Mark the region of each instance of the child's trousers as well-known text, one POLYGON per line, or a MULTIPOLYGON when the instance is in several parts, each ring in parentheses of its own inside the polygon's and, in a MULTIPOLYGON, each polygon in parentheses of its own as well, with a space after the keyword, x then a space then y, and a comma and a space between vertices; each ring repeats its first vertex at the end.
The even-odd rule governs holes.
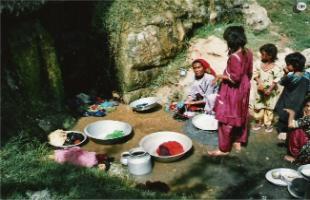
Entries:
POLYGON ((258 121, 263 121, 263 124, 266 126, 271 126, 273 121, 274 116, 273 111, 274 110, 265 109, 261 109, 259 110, 254 110, 254 119, 258 121))

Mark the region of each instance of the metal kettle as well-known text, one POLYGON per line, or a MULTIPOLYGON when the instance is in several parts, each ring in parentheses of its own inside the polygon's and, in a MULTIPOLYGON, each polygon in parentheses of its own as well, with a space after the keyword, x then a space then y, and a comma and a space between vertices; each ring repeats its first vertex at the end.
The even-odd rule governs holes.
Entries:
POLYGON ((128 169, 131 174, 136 175, 143 175, 147 174, 151 172, 152 168, 151 156, 142 148, 140 147, 139 147, 131 149, 129 152, 123 152, 121 155, 121 163, 125 165, 128 165, 128 169))

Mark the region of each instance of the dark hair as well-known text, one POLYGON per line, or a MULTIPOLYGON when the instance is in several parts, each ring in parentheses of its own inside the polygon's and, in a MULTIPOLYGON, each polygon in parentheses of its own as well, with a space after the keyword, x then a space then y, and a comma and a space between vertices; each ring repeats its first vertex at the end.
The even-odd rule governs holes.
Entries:
POLYGON ((295 71, 297 71, 302 72, 304 69, 305 64, 306 60, 305 55, 304 57, 301 53, 297 52, 293 52, 295 53, 288 54, 285 58, 286 65, 292 65, 295 71))
POLYGON ((268 43, 269 44, 264 44, 264 45, 260 47, 259 51, 261 52, 259 53, 266 52, 270 57, 271 55, 271 61, 274 62, 277 58, 277 52, 278 52, 277 48, 274 44, 268 43))
POLYGON ((304 101, 304 104, 302 105, 306 106, 307 103, 310 102, 310 96, 307 96, 304 101))
POLYGON ((226 41, 229 49, 230 50, 229 54, 233 53, 239 49, 240 48, 244 49, 245 44, 246 46, 247 40, 244 29, 242 26, 231 26, 227 28, 226 29, 224 32, 223 37, 226 41))

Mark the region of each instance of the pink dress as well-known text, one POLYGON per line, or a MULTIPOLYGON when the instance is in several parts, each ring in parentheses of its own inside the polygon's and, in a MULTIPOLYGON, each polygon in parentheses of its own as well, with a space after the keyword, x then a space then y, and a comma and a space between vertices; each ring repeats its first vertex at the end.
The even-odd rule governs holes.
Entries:
POLYGON ((251 51, 247 50, 244 55, 240 52, 230 55, 227 62, 227 66, 224 72, 224 75, 228 76, 232 82, 226 80, 221 83, 220 89, 215 105, 214 110, 216 114, 216 118, 219 122, 219 149, 224 152, 227 152, 231 150, 232 143, 235 142, 246 143, 247 137, 247 123, 249 102, 250 86, 250 81, 252 76, 253 66, 253 55, 251 51))

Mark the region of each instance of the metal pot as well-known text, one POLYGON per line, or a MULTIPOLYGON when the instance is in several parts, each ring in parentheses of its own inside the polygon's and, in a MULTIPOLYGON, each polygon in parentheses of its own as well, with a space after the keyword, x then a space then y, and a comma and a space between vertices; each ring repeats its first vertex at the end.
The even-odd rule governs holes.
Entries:
POLYGON ((150 173, 152 169, 151 157, 145 150, 140 147, 139 147, 131 149, 129 152, 123 152, 121 156, 121 163, 125 165, 128 165, 128 169, 131 174, 136 175, 142 175, 150 173))

